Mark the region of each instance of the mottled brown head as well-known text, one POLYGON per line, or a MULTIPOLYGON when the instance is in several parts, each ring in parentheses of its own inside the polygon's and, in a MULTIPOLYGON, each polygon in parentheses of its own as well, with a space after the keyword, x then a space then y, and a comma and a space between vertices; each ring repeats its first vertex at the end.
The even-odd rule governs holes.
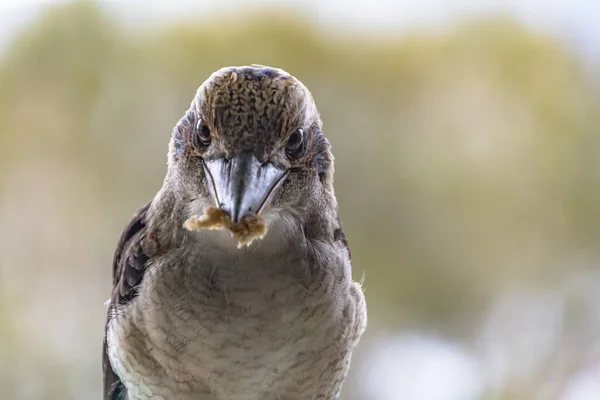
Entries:
POLYGON ((253 213, 262 213, 267 208, 293 210, 300 214, 309 207, 335 205, 333 194, 333 158, 327 141, 321 131, 322 124, 310 91, 298 80, 279 68, 257 67, 226 67, 215 72, 199 88, 189 110, 174 129, 169 155, 169 178, 187 198, 201 197, 210 199, 237 220, 253 213))

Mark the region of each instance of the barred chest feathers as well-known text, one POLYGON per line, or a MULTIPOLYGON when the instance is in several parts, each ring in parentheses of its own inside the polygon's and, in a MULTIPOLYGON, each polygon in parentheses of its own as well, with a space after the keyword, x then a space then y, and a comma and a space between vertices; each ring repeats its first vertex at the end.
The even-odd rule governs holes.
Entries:
POLYGON ((209 393, 215 393, 219 399, 246 400, 290 398, 303 399, 317 387, 331 385, 349 362, 347 347, 348 337, 357 333, 348 331, 355 326, 356 314, 348 287, 350 280, 343 258, 338 257, 336 265, 322 266, 316 270, 291 252, 274 263, 272 258, 243 257, 198 245, 157 258, 149 267, 137 298, 117 312, 108 329, 109 358, 116 372, 125 382, 130 399, 199 399, 213 399, 209 393), (185 268, 179 264, 185 259, 185 268))

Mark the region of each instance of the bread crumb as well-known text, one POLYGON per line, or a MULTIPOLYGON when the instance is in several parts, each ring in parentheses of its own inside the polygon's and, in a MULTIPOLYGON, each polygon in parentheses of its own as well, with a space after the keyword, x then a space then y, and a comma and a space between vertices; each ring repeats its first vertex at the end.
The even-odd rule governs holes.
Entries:
POLYGON ((219 208, 213 207, 208 207, 202 217, 191 217, 185 221, 184 226, 188 231, 197 231, 203 229, 227 229, 238 242, 237 247, 241 248, 245 245, 249 245, 255 240, 263 238, 267 231, 265 222, 263 217, 256 214, 244 217, 239 223, 233 223, 229 214, 219 208))

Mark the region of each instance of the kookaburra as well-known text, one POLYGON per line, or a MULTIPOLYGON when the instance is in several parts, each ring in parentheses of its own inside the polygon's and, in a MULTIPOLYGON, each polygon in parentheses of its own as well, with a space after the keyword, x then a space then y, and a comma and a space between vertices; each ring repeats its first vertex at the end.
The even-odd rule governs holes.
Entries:
POLYGON ((366 304, 360 285, 352 280, 350 254, 340 223, 333 186, 334 162, 329 143, 321 131, 322 123, 311 94, 301 82, 281 69, 254 66, 220 68, 199 87, 190 107, 174 128, 168 149, 168 170, 162 187, 153 199, 135 214, 118 242, 113 265, 113 289, 109 302, 103 353, 104 399, 225 400, 336 400, 350 365, 351 354, 366 327, 366 304), (189 221, 207 214, 208 210, 217 210, 226 221, 219 229, 192 229, 189 221), (234 227, 242 227, 247 235, 254 227, 249 221, 254 221, 260 234, 253 240, 242 241, 234 227))

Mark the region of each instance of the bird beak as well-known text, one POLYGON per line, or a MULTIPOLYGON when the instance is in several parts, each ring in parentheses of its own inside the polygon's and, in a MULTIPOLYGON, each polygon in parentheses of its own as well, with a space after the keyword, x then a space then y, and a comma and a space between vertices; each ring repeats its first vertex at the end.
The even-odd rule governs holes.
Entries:
POLYGON ((237 223, 247 216, 259 213, 275 189, 283 181, 287 174, 287 170, 275 167, 272 163, 261 163, 252 153, 246 152, 238 155, 228 160, 224 158, 204 161, 205 171, 212 182, 215 198, 219 207, 230 215, 232 222, 237 223))

